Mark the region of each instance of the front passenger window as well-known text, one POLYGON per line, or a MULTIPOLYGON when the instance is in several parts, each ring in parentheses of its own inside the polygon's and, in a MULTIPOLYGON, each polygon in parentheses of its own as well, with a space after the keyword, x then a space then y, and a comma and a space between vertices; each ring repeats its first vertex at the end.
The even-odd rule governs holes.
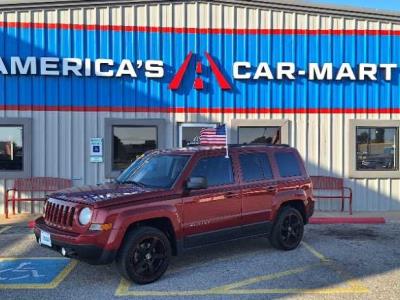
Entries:
POLYGON ((207 180, 208 186, 214 186, 225 185, 234 183, 234 179, 231 160, 230 158, 225 158, 225 156, 218 156, 216 157, 210 157, 202 158, 197 164, 192 172, 191 177, 205 177, 207 180))

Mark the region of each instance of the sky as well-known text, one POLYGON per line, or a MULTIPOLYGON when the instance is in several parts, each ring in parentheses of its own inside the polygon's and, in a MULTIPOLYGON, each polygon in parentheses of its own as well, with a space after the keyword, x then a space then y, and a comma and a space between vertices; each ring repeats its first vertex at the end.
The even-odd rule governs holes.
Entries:
POLYGON ((400 0, 309 0, 307 1, 312 2, 320 4, 343 5, 347 5, 356 7, 360 7, 372 9, 376 9, 389 10, 399 12, 400 10, 400 0))

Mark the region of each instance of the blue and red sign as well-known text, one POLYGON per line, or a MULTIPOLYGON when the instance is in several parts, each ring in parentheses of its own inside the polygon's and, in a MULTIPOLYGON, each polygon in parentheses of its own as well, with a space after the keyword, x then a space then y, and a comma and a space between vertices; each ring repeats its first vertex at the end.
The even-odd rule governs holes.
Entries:
POLYGON ((168 28, 17 23, 0 23, 0 30, 0 102, 0 108, 7 110, 170 112, 208 113, 212 112, 235 113, 261 113, 274 112, 297 113, 396 113, 400 112, 400 52, 394 50, 400 48, 400 33, 396 31, 316 30, 253 30, 168 28))

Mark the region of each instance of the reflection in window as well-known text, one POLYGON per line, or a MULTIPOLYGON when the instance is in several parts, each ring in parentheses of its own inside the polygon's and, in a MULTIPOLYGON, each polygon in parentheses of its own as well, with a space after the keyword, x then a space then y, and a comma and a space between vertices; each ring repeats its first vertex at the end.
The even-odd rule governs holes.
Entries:
POLYGON ((293 152, 279 152, 275 153, 276 162, 278 166, 279 172, 282 178, 283 177, 290 177, 301 176, 302 172, 300 167, 299 162, 296 156, 293 152))
POLYGON ((182 127, 182 138, 181 136, 182 142, 182 147, 184 147, 192 145, 198 145, 199 143, 199 138, 202 127, 182 127))
POLYGON ((199 145, 200 141, 199 139, 200 135, 200 131, 204 128, 213 128, 216 126, 213 124, 203 124, 201 125, 197 124, 187 125, 187 123, 184 127, 184 125, 180 125, 181 127, 181 143, 182 147, 185 147, 193 145, 199 145))
POLYGON ((6 171, 9 170, 19 170, 19 171, 23 170, 23 126, 6 126, 2 125, 0 128, 0 170, 6 171))
POLYGON ((113 126, 113 157, 112 170, 120 170, 124 169, 130 165, 136 158, 144 153, 149 150, 157 149, 157 127, 154 126, 150 127, 126 126, 113 126))
POLYGON ((397 155, 398 143, 397 139, 398 133, 397 128, 393 127, 357 127, 356 132, 357 137, 356 144, 356 164, 357 170, 398 170, 398 164, 397 155))
POLYGON ((262 180, 269 179, 273 178, 271 167, 267 155, 264 153, 250 153, 248 154, 240 154, 239 158, 241 167, 243 180, 246 182, 249 182, 262 180))
POLYGON ((239 144, 245 144, 243 143, 249 144, 253 143, 262 144, 281 144, 281 136, 280 132, 282 127, 276 126, 266 126, 264 127, 238 127, 238 140, 239 144))
POLYGON ((181 173, 187 162, 190 156, 186 155, 158 155, 152 156, 150 155, 145 157, 143 162, 138 170, 132 174, 124 181, 133 182, 146 187, 159 188, 170 188, 175 181, 181 173))
POLYGON ((216 157, 209 157, 201 159, 197 164, 192 172, 191 177, 203 177, 207 179, 208 186, 215 186, 231 184, 235 181, 234 180, 231 159, 224 156, 218 156, 216 157))

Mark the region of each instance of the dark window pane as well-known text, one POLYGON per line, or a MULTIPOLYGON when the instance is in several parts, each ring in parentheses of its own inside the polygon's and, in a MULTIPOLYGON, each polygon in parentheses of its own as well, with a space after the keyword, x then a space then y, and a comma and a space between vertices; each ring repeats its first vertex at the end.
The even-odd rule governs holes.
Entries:
POLYGON ((279 152, 275 154, 275 156, 276 160, 280 174, 282 177, 286 177, 301 176, 302 174, 300 166, 297 157, 294 153, 290 152, 279 152))
POLYGON ((277 144, 281 144, 280 132, 281 128, 278 126, 274 127, 270 126, 268 127, 238 127, 238 142, 241 144, 248 143, 246 144, 254 143, 277 144))
POLYGON ((146 151, 155 149, 157 146, 157 127, 143 127, 121 126, 113 126, 113 170, 121 170, 129 166, 138 156, 142 155, 146 151))
POLYGON ((265 153, 250 153, 248 154, 241 154, 239 158, 242 172, 242 175, 245 182, 257 181, 258 180, 270 179, 273 177, 272 172, 268 158, 265 153))
POLYGON ((200 132, 202 128, 198 127, 182 127, 182 147, 185 147, 191 145, 195 145, 199 144, 199 140, 200 132))
POLYGON ((0 170, 14 170, 19 171, 23 170, 23 126, 0 126, 0 170))
POLYGON ((357 170, 398 170, 398 162, 397 155, 398 143, 397 139, 398 133, 397 128, 393 127, 357 127, 356 132, 357 137, 356 144, 356 164, 357 170))
POLYGON ((230 158, 225 158, 225 156, 219 156, 217 157, 212 157, 204 158, 199 161, 196 166, 192 172, 191 177, 205 177, 207 180, 208 186, 214 186, 230 184, 234 182, 231 160, 230 158))
POLYGON ((198 145, 200 141, 199 142, 200 131, 204 128, 212 128, 216 127, 212 124, 201 126, 190 126, 186 125, 181 127, 181 139, 182 147, 184 147, 192 145, 198 145))

